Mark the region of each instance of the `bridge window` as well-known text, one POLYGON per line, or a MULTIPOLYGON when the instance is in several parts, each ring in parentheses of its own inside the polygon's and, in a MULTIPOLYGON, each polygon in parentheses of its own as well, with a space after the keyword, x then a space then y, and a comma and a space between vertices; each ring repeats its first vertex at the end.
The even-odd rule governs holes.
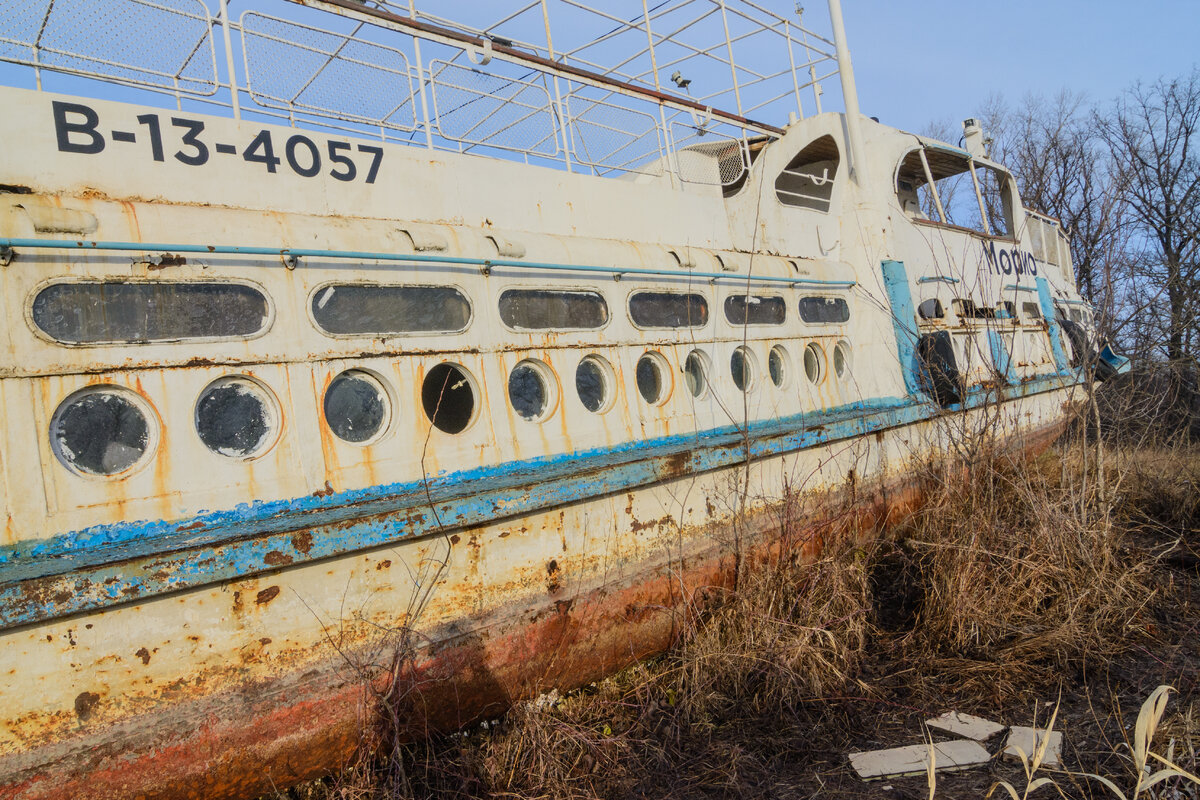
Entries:
POLYGON ((1039 304, 1034 302, 1024 302, 1022 305, 1022 311, 1027 318, 1034 321, 1040 321, 1042 318, 1041 310, 1039 304))
POLYGON ((837 145, 832 136, 827 135, 819 138, 805 147, 776 178, 775 189, 777 199, 784 205, 809 209, 822 212, 829 212, 833 189, 840 159, 837 145))
POLYGON ((849 320, 850 314, 846 299, 822 296, 807 296, 801 298, 799 302, 799 311, 801 318, 805 323, 814 324, 835 324, 844 323, 849 320))
POLYGON ((909 218, 929 221, 1002 237, 1012 237, 1014 200, 1011 177, 1007 173, 988 165, 975 162, 963 152, 940 147, 911 150, 901 162, 897 174, 897 199, 909 218))
POLYGON ((499 310, 502 321, 510 328, 521 330, 570 330, 602 328, 609 320, 607 303, 601 294, 591 291, 564 291, 521 289, 511 289, 503 292, 499 299, 499 310))
POLYGON ((944 317, 944 310, 940 299, 936 298, 931 298, 922 301, 917 308, 918 316, 922 319, 940 319, 944 317))
POLYGON ((263 333, 270 322, 270 311, 266 295, 255 287, 233 283, 166 281, 106 281, 102 282, 65 282, 52 284, 42 289, 33 300, 31 314, 34 324, 49 337, 60 343, 78 345, 121 344, 204 339, 243 338, 263 333))
POLYGON ((786 321, 786 303, 783 297, 775 296, 763 296, 733 295, 726 298, 724 305, 724 314, 731 325, 780 325, 786 321))
POLYGON ((409 286, 366 284, 331 284, 320 288, 312 295, 311 308, 313 319, 323 333, 339 336, 388 336, 411 333, 450 333, 465 330, 471 321, 471 307, 466 297, 457 288, 437 286, 409 286))
POLYGON ((709 312, 707 300, 701 294, 664 292, 637 292, 629 298, 629 314, 635 325, 645 328, 693 328, 702 327, 708 323, 709 312))

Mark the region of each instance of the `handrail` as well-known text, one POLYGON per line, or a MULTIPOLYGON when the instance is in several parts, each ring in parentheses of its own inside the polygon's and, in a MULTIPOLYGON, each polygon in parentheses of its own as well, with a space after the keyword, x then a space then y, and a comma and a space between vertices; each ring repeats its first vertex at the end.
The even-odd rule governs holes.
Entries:
POLYGON ((677 278, 704 278, 716 280, 820 286, 849 289, 857 285, 857 281, 832 281, 812 278, 788 277, 722 272, 702 272, 689 269, 676 271, 629 267, 613 267, 532 262, 501 258, 491 259, 457 256, 438 256, 357 251, 279 248, 248 246, 176 244, 102 241, 0 238, 0 250, 37 249, 57 249, 216 254, 277 256, 283 258, 325 258, 475 266, 488 270, 498 267, 517 268, 546 271, 589 272, 613 275, 616 280, 625 275, 650 275, 677 278))

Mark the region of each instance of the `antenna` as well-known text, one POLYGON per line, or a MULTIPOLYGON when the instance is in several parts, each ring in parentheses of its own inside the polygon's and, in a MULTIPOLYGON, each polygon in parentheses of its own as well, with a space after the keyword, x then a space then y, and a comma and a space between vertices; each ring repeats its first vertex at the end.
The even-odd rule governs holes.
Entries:
POLYGON ((851 172, 856 183, 862 186, 868 181, 868 169, 864 141, 862 137, 858 100, 849 49, 847 43, 841 9, 840 0, 828 0, 837 58, 838 67, 844 100, 849 143, 851 172))

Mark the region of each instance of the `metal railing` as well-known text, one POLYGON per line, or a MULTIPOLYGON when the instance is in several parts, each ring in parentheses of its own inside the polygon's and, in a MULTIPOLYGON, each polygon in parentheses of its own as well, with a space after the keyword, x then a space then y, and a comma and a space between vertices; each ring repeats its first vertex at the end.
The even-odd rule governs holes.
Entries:
POLYGON ((804 113, 802 94, 812 91, 812 108, 821 111, 822 82, 838 74, 833 43, 803 26, 798 15, 783 17, 749 0, 613 0, 604 3, 575 0, 530 0, 506 3, 496 19, 470 25, 443 17, 444 5, 424 0, 439 13, 419 7, 415 0, 131 0, 0 0, 0 83, 78 95, 196 109, 431 148, 484 154, 601 175, 669 175, 675 181, 731 185, 749 166, 749 140, 781 135, 780 123, 804 113))

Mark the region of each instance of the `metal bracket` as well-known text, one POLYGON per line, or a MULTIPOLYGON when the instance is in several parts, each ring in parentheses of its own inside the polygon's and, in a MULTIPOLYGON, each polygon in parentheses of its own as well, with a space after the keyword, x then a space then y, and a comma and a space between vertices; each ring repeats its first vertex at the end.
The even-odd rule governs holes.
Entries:
POLYGON ((0 246, 0 267, 6 267, 10 265, 15 257, 15 251, 9 246, 0 246))
POLYGON ((482 50, 481 54, 472 47, 466 48, 468 57, 471 62, 480 66, 485 66, 490 63, 493 57, 493 46, 491 38, 484 38, 482 50))
POLYGON ((480 268, 480 273, 485 277, 489 277, 491 273, 492 268, 492 264, 490 260, 485 260, 483 264, 480 268))
POLYGON ((295 270, 299 263, 299 257, 285 251, 281 253, 281 260, 286 269, 290 270, 295 270))

